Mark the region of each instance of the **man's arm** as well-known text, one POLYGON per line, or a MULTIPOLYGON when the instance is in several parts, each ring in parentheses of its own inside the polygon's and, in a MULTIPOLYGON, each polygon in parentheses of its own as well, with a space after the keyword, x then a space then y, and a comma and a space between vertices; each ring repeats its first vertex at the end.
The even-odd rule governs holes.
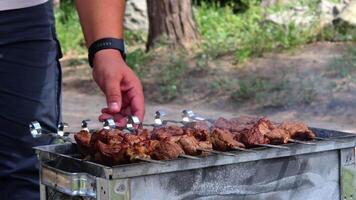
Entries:
MULTIPOLYGON (((139 80, 132 70, 127 66, 118 50, 106 49, 97 52, 94 57, 93 64, 93 78, 105 94, 108 107, 102 110, 102 115, 98 118, 101 120, 112 117, 121 124, 123 121, 123 117, 130 115, 137 115, 142 121, 144 114, 144 99, 142 86, 139 80)), ((97 40, 108 37, 122 39, 124 34, 123 31, 123 22, 125 6, 125 0, 76 0, 76 5, 79 15, 87 46, 89 46, 97 40)))

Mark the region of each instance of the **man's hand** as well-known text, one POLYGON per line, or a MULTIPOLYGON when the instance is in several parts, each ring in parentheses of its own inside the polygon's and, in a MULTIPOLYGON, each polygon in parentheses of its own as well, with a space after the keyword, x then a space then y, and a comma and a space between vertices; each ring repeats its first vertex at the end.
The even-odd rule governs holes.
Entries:
POLYGON ((108 118, 114 118, 118 126, 122 126, 125 124, 127 116, 134 115, 138 117, 142 122, 144 115, 144 98, 142 86, 140 81, 132 70, 127 65, 124 61, 119 51, 111 49, 98 51, 95 55, 93 64, 93 78, 104 93, 107 101, 107 108, 102 108, 102 113, 99 117, 99 120, 102 121, 108 118))

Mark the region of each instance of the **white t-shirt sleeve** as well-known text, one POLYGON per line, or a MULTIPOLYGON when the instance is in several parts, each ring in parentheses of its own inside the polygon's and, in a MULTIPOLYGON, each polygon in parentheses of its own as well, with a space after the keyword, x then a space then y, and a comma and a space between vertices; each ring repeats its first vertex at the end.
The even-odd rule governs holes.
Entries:
POLYGON ((34 6, 47 2, 49 0, 0 0, 0 11, 16 9, 29 7, 34 6))

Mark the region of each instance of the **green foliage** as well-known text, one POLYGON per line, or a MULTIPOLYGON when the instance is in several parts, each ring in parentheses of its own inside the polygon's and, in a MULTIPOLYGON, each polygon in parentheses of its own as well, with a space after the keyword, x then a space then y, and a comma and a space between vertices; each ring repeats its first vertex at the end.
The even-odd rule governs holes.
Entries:
POLYGON ((138 48, 134 50, 129 52, 126 57, 126 61, 129 66, 133 69, 140 79, 142 79, 147 72, 147 70, 145 67, 146 62, 149 60, 150 56, 150 54, 145 53, 144 49, 138 48))
POLYGON ((304 104, 309 104, 313 102, 317 95, 317 93, 314 87, 314 82, 301 78, 294 81, 290 81, 283 73, 274 77, 264 77, 260 76, 248 75, 243 77, 238 80, 238 89, 233 92, 231 96, 233 100, 240 103, 245 102, 252 101, 264 107, 283 107, 304 104))
POLYGON ((66 54, 71 53, 78 54, 82 54, 86 51, 84 38, 82 33, 81 28, 79 21, 79 17, 75 9, 74 3, 70 0, 61 1, 61 7, 55 11, 56 23, 57 34, 58 38, 61 43, 62 50, 66 54))
POLYGON ((305 28, 298 27, 292 23, 285 27, 264 21, 265 10, 256 4, 257 1, 249 1, 249 9, 242 13, 235 14, 231 6, 220 7, 216 5, 201 4, 197 9, 196 14, 196 18, 199 29, 204 39, 202 49, 207 54, 213 58, 232 51, 235 52, 236 61, 243 62, 252 56, 261 56, 264 52, 288 49, 290 49, 310 41, 317 35, 318 31, 315 29, 309 27, 305 28))
POLYGON ((333 75, 337 77, 346 78, 350 78, 352 79, 356 78, 356 48, 349 48, 343 56, 336 58, 330 63, 329 67, 331 75, 333 75))
POLYGON ((169 62, 163 65, 159 74, 157 77, 158 78, 160 94, 161 94, 159 101, 164 102, 172 100, 179 95, 182 89, 182 81, 187 68, 187 56, 185 52, 179 52, 177 53, 173 53, 169 55, 169 62))

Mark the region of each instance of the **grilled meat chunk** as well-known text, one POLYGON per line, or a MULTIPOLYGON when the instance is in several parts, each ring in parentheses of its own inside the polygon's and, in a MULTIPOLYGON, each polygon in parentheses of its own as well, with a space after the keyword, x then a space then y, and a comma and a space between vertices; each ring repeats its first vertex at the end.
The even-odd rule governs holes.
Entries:
POLYGON ((209 123, 206 121, 198 121, 194 122, 190 122, 184 125, 185 129, 191 129, 201 131, 209 131, 210 129, 209 123))
POLYGON ((202 151, 202 149, 207 150, 211 150, 213 149, 212 144, 210 141, 198 141, 194 136, 190 135, 183 135, 178 142, 178 143, 182 148, 184 150, 185 154, 194 156, 199 155, 208 155, 208 152, 206 151, 202 151))
POLYGON ((270 132, 269 126, 268 125, 265 121, 264 119, 260 119, 253 127, 246 132, 242 133, 240 137, 242 143, 246 145, 248 147, 253 147, 257 145, 255 144, 269 144, 270 142, 270 141, 266 136, 266 134, 270 132))
POLYGON ((210 139, 210 132, 208 130, 200 129, 187 128, 184 130, 184 134, 187 135, 193 136, 199 141, 209 141, 210 139))
POLYGON ((295 122, 284 122, 278 127, 281 129, 285 130, 289 134, 290 138, 300 140, 314 139, 316 137, 314 133, 303 123, 295 122))
POLYGON ((269 140, 271 144, 286 144, 290 138, 288 132, 283 129, 278 128, 274 128, 276 129, 273 129, 269 132, 266 135, 266 136, 269 140))
POLYGON ((153 159, 162 160, 168 160, 175 159, 179 157, 179 155, 184 154, 184 152, 182 148, 176 143, 166 139, 165 140, 159 141, 159 142, 156 146, 156 147, 152 153, 151 156, 153 159))
POLYGON ((184 134, 184 132, 182 128, 178 126, 171 125, 166 127, 161 127, 153 129, 151 138, 154 139, 160 140, 173 136, 180 136, 184 134))
POLYGON ((126 151, 129 145, 123 144, 109 145, 104 143, 101 141, 97 141, 98 151, 96 152, 94 157, 96 162, 104 164, 113 165, 115 165, 124 163, 128 163, 131 159, 127 156, 126 151))
POLYGON ((243 148, 245 147, 244 144, 241 143, 235 140, 234 137, 230 131, 217 128, 214 128, 211 133, 210 139, 214 149, 221 151, 226 151, 235 149, 233 148, 235 147, 239 147, 243 148))
MULTIPOLYGON (((272 122, 265 118, 261 118, 253 125, 251 129, 250 128, 247 132, 243 132, 238 136, 241 142, 243 142, 246 146, 251 147, 255 146, 258 144, 283 144, 287 143, 290 138, 288 132, 283 129, 279 128, 276 128, 276 127, 272 122)), ((236 137, 235 135, 235 139, 237 139, 236 137)))
POLYGON ((79 152, 84 155, 90 154, 91 150, 91 146, 90 142, 91 138, 91 134, 88 132, 83 130, 74 135, 75 141, 76 141, 79 152))

